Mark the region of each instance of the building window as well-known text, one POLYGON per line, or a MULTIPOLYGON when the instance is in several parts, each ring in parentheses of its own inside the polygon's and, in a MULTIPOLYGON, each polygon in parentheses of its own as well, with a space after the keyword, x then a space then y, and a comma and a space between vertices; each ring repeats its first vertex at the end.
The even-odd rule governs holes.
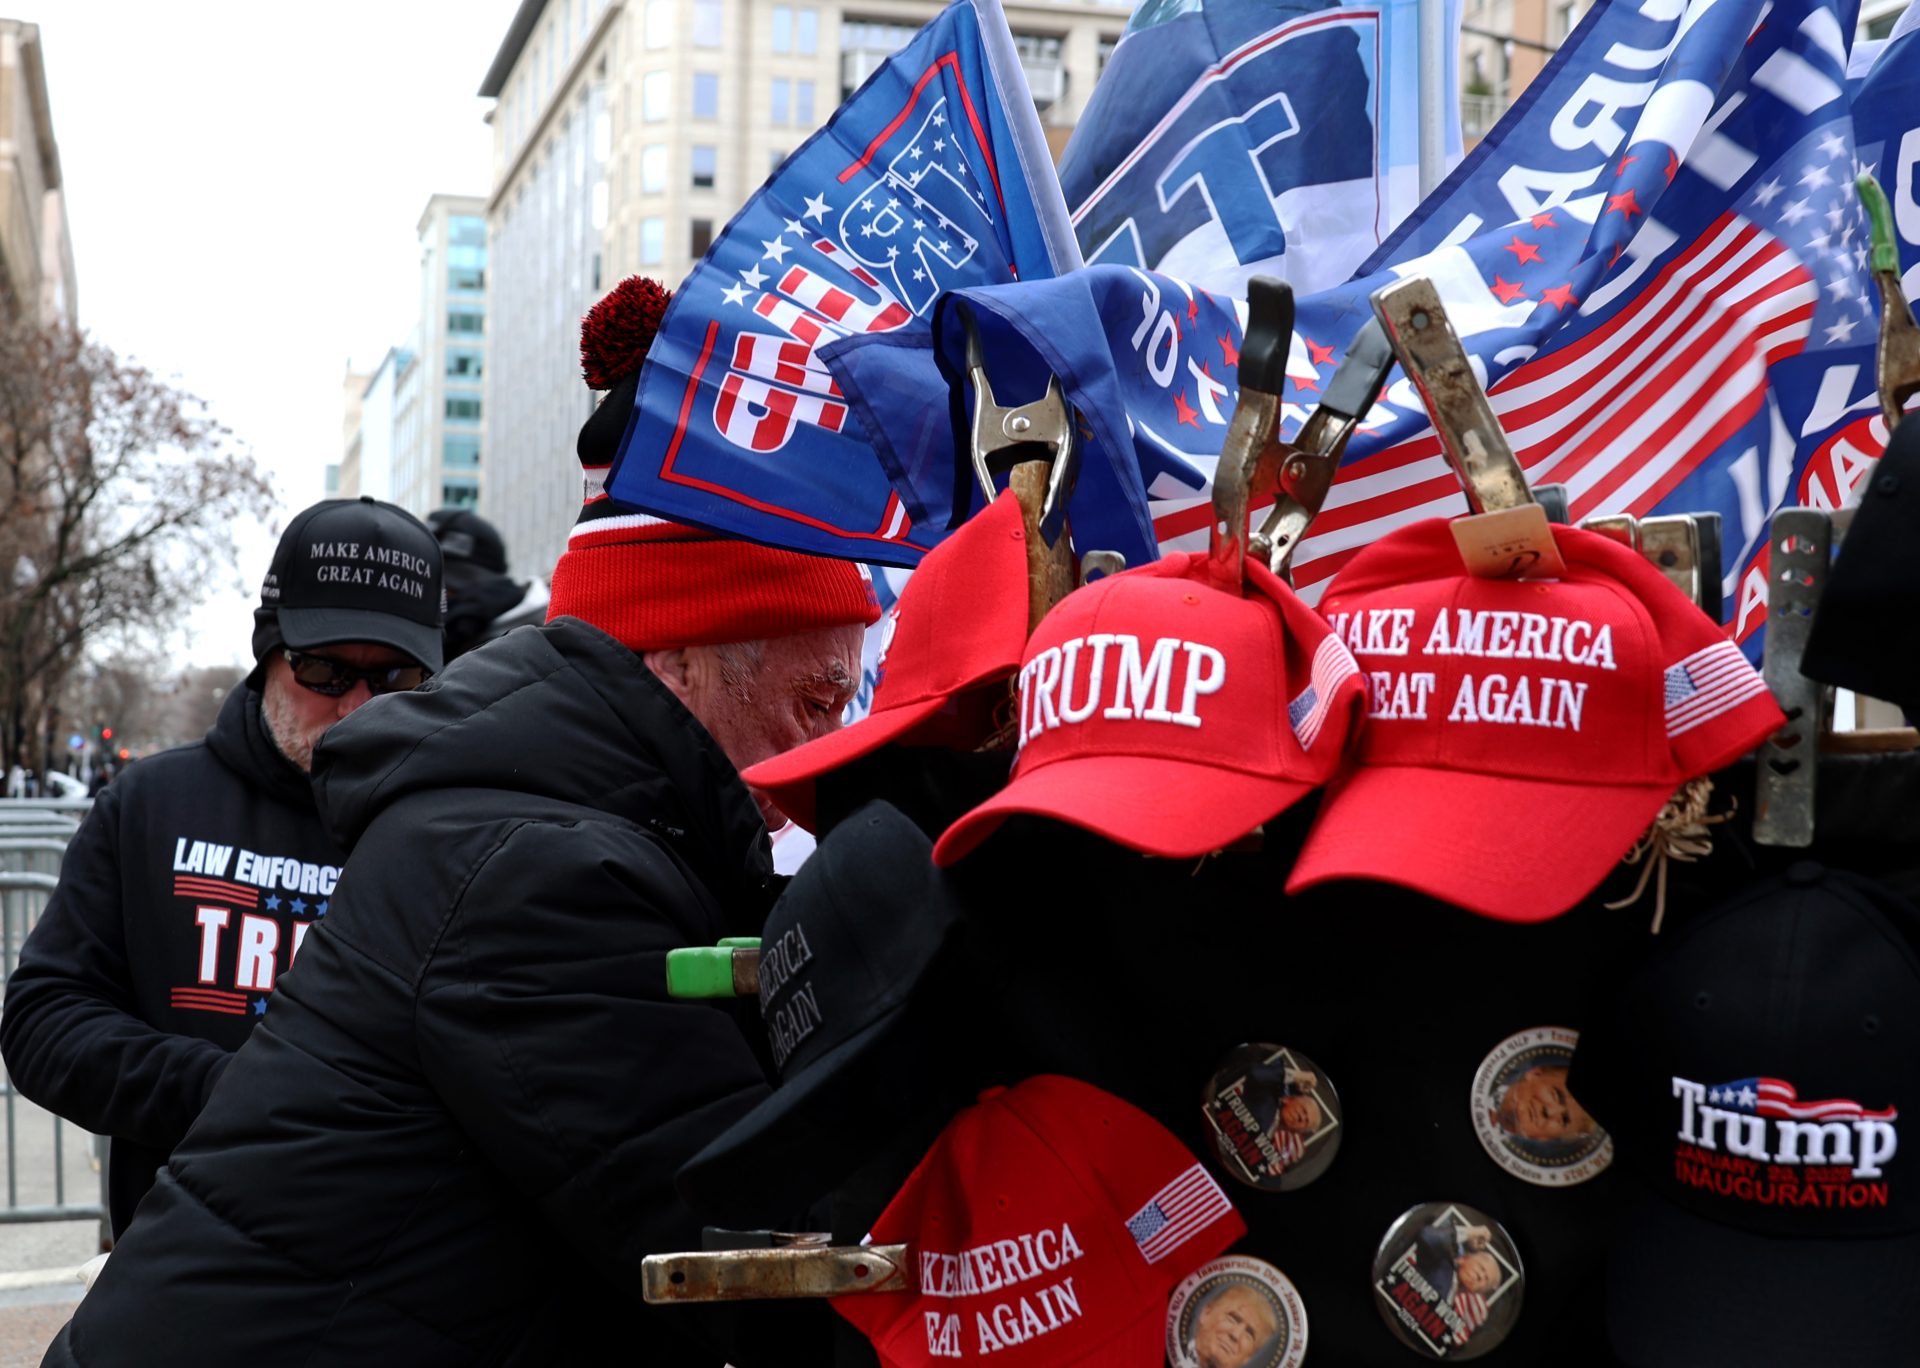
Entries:
POLYGON ((669 116, 671 74, 666 72, 651 72, 642 77, 641 92, 642 119, 646 122, 664 122, 669 116))
POLYGON ((448 287, 450 291, 464 293, 478 293, 484 291, 484 270, 480 268, 454 265, 449 267, 448 276, 448 287))
POLYGON ((450 420, 477 421, 481 418, 481 401, 478 397, 450 395, 445 398, 445 417, 450 420))
POLYGON ((649 145, 642 148, 639 156, 640 176, 640 189, 643 194, 660 194, 666 191, 669 149, 664 145, 649 145))
POLYGON ((795 13, 794 49, 800 55, 815 55, 817 51, 818 31, 818 12, 813 7, 799 8, 795 13))
POLYGON ((449 348, 446 355, 446 367, 445 372, 446 376, 478 380, 482 376, 484 353, 480 350, 468 348, 449 348))
POLYGON ((709 219, 693 219, 690 223, 689 249, 691 257, 696 260, 703 258, 711 246, 713 238, 713 221, 709 219))
POLYGON ((772 8, 771 37, 771 50, 778 55, 792 52, 793 32, 793 17, 792 8, 787 5, 776 5, 772 8))
POLYGON ((842 24, 841 32, 842 36, 841 47, 843 51, 864 50, 890 54, 904 47, 915 36, 917 29, 909 25, 897 23, 866 21, 850 21, 842 24))
POLYGON ((451 478, 443 480, 440 505, 463 508, 472 508, 477 505, 479 497, 478 480, 451 478))
POLYGON ((671 46, 672 37, 674 0, 647 0, 644 10, 643 31, 643 47, 648 50, 660 50, 671 46))
POLYGON ((639 263, 644 266, 659 265, 664 261, 664 237, 665 219, 657 217, 641 219, 639 226, 639 263))
POLYGON ((1047 62, 1057 63, 1061 58, 1063 40, 1059 36, 1015 33, 1013 37, 1016 50, 1024 63, 1047 62))
POLYGON ((771 123, 775 126, 785 126, 789 124, 791 116, 791 82, 785 78, 774 78, 771 83, 771 123))
POLYGON ((471 335, 480 335, 484 333, 484 311, 469 309, 450 310, 447 316, 447 330, 450 334, 471 335))
POLYGON ((454 469, 476 469, 480 464, 480 435, 476 433, 450 433, 443 435, 442 456, 442 466, 454 469))
POLYGON ((701 119, 714 119, 718 117, 718 75, 714 73, 695 73, 693 77, 693 117, 701 119))
POLYGON ((691 175, 692 186, 697 189, 713 189, 716 183, 717 165, 717 150, 715 146, 695 144, 690 147, 691 175))
POLYGON ((454 245, 484 248, 487 239, 485 219, 462 215, 449 216, 449 242, 454 245))
POLYGON ((1103 73, 1119 42, 1119 38, 1102 35, 1098 41, 1098 54, 1097 75, 1103 73))
POLYGON ((773 149, 770 154, 770 174, 778 171, 784 163, 789 154, 785 151, 780 149, 773 149))
POLYGON ((723 13, 722 0, 693 0, 693 17, 692 40, 695 47, 718 48, 722 43, 723 13))
POLYGON ((810 80, 797 80, 794 85, 796 121, 803 127, 812 127, 815 117, 814 82, 810 80))

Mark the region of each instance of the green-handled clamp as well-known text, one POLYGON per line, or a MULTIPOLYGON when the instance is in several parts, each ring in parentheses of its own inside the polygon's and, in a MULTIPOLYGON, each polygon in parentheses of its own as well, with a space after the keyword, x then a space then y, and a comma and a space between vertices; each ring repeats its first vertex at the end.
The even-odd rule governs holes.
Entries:
POLYGON ((716 946, 674 949, 668 952, 666 970, 669 996, 678 999, 708 999, 758 996, 761 939, 756 937, 723 938, 716 946))
POLYGON ((1890 205, 1881 187, 1871 175, 1863 174, 1855 182, 1870 221, 1870 268, 1882 302, 1876 361, 1877 390, 1889 432, 1897 425, 1907 401, 1920 394, 1920 325, 1916 323, 1901 282, 1899 255, 1890 205))

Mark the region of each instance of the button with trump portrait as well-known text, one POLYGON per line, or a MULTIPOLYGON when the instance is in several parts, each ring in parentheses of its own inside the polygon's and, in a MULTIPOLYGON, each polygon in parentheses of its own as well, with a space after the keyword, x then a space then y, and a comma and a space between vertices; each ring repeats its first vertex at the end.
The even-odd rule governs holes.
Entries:
POLYGON ((1295 1285, 1276 1268, 1260 1259, 1232 1254, 1204 1264, 1176 1288, 1168 1304, 1165 1354, 1171 1368, 1297 1368, 1305 1359, 1309 1331, 1305 1309, 1295 1285))
POLYGON ((1229 1053, 1207 1083, 1202 1100, 1203 1119, 1222 1168, 1237 1181, 1265 1191, 1286 1191, 1303 1187, 1321 1176, 1333 1162, 1342 1137, 1342 1113, 1338 1094, 1325 1071, 1301 1052, 1272 1044, 1258 1043, 1239 1046, 1229 1053))
POLYGON ((1567 1079, 1579 1033, 1565 1028, 1545 1025, 1511 1034, 1492 1049, 1474 1073, 1470 1109, 1477 1136, 1491 1158, 1507 1173, 1539 1187, 1567 1187, 1588 1181, 1609 1167, 1613 1157, 1613 1140, 1569 1091, 1567 1079))
POLYGON ((1377 1309, 1393 1334, 1416 1353, 1434 1360, 1467 1361, 1492 1351, 1510 1334, 1521 1313, 1525 1276, 1522 1263, 1511 1237, 1495 1219, 1463 1203, 1431 1202, 1414 1206, 1393 1222, 1377 1249, 1372 1270, 1377 1309))

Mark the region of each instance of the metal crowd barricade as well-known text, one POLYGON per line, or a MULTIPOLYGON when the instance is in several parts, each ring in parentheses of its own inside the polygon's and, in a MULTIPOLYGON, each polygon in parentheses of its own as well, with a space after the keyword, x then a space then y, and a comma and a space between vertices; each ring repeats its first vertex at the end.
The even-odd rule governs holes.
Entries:
MULTIPOLYGON (((0 1224, 91 1220, 98 1223, 100 1249, 110 1248, 111 1234, 107 1206, 107 1142, 24 1101, 0 1072, 0 1104, 4 1109, 6 1203, 0 1207, 0 1224), (87 1201, 68 1189, 68 1128, 86 1137, 98 1188, 87 1201), (40 1141, 42 1125, 50 1126, 50 1144, 40 1141)), ((68 841, 90 804, 84 799, 4 799, 0 801, 0 968, 10 977, 26 937, 41 914, 55 886, 68 841)))

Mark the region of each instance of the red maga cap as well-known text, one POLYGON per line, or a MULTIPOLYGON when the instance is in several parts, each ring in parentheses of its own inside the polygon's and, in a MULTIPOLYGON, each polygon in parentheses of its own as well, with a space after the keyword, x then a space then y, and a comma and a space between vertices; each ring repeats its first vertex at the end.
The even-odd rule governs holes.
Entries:
POLYGON ((1785 721, 1762 679, 1719 627, 1638 554, 1596 532, 1555 528, 1567 575, 1557 580, 1493 580, 1467 575, 1446 520, 1435 517, 1396 531, 1358 555, 1331 584, 1320 608, 1365 670, 1370 714, 1353 767, 1331 786, 1288 883, 1288 893, 1338 878, 1369 879, 1408 887, 1493 918, 1526 923, 1558 916, 1592 891, 1636 842, 1679 786, 1746 753, 1785 721))
POLYGON ((845 728, 750 767, 742 776, 749 785, 766 793, 795 823, 810 831, 815 828, 814 791, 816 779, 894 741, 974 747, 987 736, 954 736, 954 729, 987 712, 961 712, 955 700, 973 688, 1010 677, 1019 665, 1027 634, 1028 595, 1024 529, 1019 503, 1008 490, 924 557, 907 581, 883 631, 878 678, 869 715, 845 728))
POLYGON ((1323 621, 1267 570, 1249 561, 1245 597, 1221 589, 1210 579, 1206 554, 1191 552, 1101 580, 1068 596, 1038 625, 1020 672, 1020 749, 1009 785, 948 828, 934 849, 936 864, 957 862, 1015 813, 1034 814, 1079 826, 1129 848, 1164 857, 1194 857, 1229 845, 1327 781, 1336 770, 1362 706, 1356 662, 1323 621))
POLYGON ((1245 1234, 1245 1225, 1214 1178, 1172 1135, 1140 1110, 1084 1082, 1044 1074, 988 1093, 951 1122, 871 1229, 872 1243, 909 1245, 920 1291, 840 1297, 833 1306, 871 1339, 885 1368, 927 1368, 954 1363, 988 1363, 1000 1368, 1157 1368, 1163 1358, 1166 1298, 1184 1277, 1245 1234))

